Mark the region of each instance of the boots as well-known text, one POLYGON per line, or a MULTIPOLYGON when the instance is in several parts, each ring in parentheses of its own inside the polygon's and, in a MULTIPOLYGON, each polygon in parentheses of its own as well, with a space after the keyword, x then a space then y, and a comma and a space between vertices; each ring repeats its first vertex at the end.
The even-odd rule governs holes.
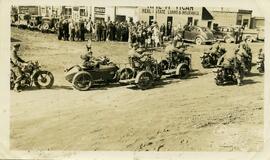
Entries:
POLYGON ((19 83, 15 83, 14 90, 14 91, 18 92, 18 93, 22 91, 19 87, 20 87, 19 83))

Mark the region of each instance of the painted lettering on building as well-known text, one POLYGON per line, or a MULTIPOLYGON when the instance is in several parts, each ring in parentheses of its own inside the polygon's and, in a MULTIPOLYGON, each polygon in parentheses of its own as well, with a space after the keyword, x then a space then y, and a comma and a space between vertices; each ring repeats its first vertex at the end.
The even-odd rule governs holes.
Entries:
MULTIPOLYGON (((167 7, 156 7, 156 14, 162 14, 166 15, 164 14, 173 15, 198 15, 201 13, 198 11, 194 10, 194 7, 173 7, 175 8, 167 7)), ((144 14, 154 14, 155 10, 153 7, 149 7, 147 8, 142 8, 141 12, 144 14)))

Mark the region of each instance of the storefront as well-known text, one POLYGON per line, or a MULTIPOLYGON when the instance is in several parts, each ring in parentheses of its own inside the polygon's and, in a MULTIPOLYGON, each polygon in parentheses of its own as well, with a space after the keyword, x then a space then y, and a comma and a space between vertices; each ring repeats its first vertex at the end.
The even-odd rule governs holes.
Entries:
POLYGON ((62 6, 62 11, 61 11, 63 16, 66 18, 73 18, 74 20, 83 19, 89 19, 90 16, 91 18, 91 7, 89 6, 62 6))
POLYGON ((195 7, 139 7, 139 19, 145 21, 149 24, 153 23, 153 21, 155 21, 159 24, 164 24, 167 26, 179 26, 190 25, 211 27, 213 18, 212 16, 205 7, 199 7, 201 8, 195 7))

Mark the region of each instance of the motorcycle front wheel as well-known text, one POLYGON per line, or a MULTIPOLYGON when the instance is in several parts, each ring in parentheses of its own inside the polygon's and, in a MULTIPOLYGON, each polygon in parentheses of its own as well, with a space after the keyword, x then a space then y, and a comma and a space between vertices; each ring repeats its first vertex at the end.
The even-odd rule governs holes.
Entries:
POLYGON ((43 88, 47 88, 47 89, 51 88, 54 82, 54 77, 52 73, 48 71, 38 71, 33 77, 34 83, 36 87, 40 89, 43 88))

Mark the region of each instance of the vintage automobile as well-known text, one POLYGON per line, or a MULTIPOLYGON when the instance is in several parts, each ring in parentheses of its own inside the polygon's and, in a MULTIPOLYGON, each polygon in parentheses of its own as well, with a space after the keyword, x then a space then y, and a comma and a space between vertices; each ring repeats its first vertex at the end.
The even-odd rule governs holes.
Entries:
MULTIPOLYGON (((22 66, 23 77, 21 81, 20 82, 20 87, 23 88, 29 87, 33 86, 33 84, 38 88, 51 88, 54 82, 54 77, 52 73, 48 71, 44 70, 41 69, 41 67, 37 61, 35 62, 29 61, 28 63, 22 66)), ((16 74, 11 68, 10 81, 10 87, 11 91, 14 87, 16 78, 16 74)))
POLYGON ((17 24, 16 24, 18 28, 23 29, 27 29, 31 16, 28 14, 19 14, 18 16, 18 20, 17 24))
POLYGON ((185 28, 184 26, 183 35, 182 33, 183 39, 184 41, 193 42, 194 42, 198 45, 200 45, 204 43, 212 43, 216 41, 216 40, 212 32, 209 28, 205 27, 193 26, 186 26, 185 28))
POLYGON ((129 60, 131 67, 126 67, 120 70, 119 75, 119 83, 124 84, 131 84, 135 85, 142 90, 148 89, 152 87, 155 81, 159 80, 161 78, 162 74, 162 72, 157 60, 152 57, 152 53, 143 53, 146 55, 142 61, 136 62, 133 58, 129 58, 129 60))
POLYGON ((159 62, 162 72, 163 75, 170 75, 177 76, 181 79, 183 79, 187 78, 191 70, 192 70, 191 65, 191 54, 185 53, 186 49, 186 45, 184 48, 181 48, 182 52, 180 53, 173 52, 168 54, 166 58, 167 59, 164 59, 159 62))
POLYGON ((258 35, 257 39, 261 41, 264 41, 265 37, 265 35, 264 28, 258 28, 257 31, 258 31, 258 35))
POLYGON ((215 27, 212 31, 214 35, 214 36, 217 40, 222 41, 226 43, 231 43, 235 42, 235 34, 234 29, 233 27, 221 26, 217 26, 219 27, 215 27))
POLYGON ((83 91, 89 90, 94 84, 109 83, 118 82, 119 78, 118 77, 118 73, 119 67, 108 59, 107 57, 98 57, 97 60, 99 61, 96 66, 94 66, 91 68, 87 68, 79 65, 75 65, 69 68, 65 69, 65 78, 68 82, 72 83, 73 86, 76 90, 83 91))
POLYGON ((31 30, 39 30, 40 27, 42 22, 42 16, 40 16, 32 15, 30 20, 29 21, 28 28, 31 30))
POLYGON ((57 24, 59 20, 59 18, 53 18, 47 17, 43 17, 42 19, 41 28, 40 26, 40 31, 44 33, 56 33, 57 29, 57 24))

